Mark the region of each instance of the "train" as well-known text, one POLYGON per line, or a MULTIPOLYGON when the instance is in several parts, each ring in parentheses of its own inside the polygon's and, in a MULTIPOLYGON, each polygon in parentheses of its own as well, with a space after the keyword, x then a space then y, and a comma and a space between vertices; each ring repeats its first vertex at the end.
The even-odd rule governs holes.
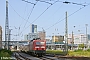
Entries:
POLYGON ((37 39, 30 40, 29 44, 26 46, 24 46, 22 50, 25 50, 23 51, 27 52, 32 55, 38 56, 42 56, 46 54, 46 40, 42 40, 39 38, 35 38, 37 39))

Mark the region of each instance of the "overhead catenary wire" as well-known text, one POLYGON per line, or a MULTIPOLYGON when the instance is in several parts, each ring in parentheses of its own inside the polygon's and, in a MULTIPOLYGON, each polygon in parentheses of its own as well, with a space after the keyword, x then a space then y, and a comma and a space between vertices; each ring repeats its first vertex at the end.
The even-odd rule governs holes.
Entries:
POLYGON ((46 1, 36 0, 37 1, 44 2, 52 5, 53 4, 46 1))
MULTIPOLYGON (((26 10, 27 4, 27 2, 25 8, 23 18, 24 18, 26 10)), ((21 22, 20 27, 22 24, 21 22)), ((23 22, 23 21, 22 20, 22 22, 23 22)))
MULTIPOLYGON (((34 4, 29 16, 28 17, 28 18, 24 26, 24 29, 26 25, 28 21, 28 20, 30 17, 33 10, 38 1, 43 2, 50 4, 53 4, 48 2, 37 0, 36 0, 37 2, 36 3, 32 3, 34 4)), ((25 2, 30 3, 28 1, 22 0, 25 2)))
MULTIPOLYGON (((13 9, 18 15, 20 17, 24 20, 27 21, 22 17, 13 9)), ((88 5, 84 6, 85 7, 88 5)), ((12 5, 11 7, 13 8, 12 5)), ((30 23, 29 20, 28 22, 30 23)), ((80 9, 81 11, 81 8, 80 9)))
MULTIPOLYGON (((31 24, 35 22, 38 18, 42 16, 49 8, 57 2, 56 0, 54 3, 51 3, 53 4, 48 7, 46 8, 48 9, 46 9, 34 20, 31 24)), ((22 30, 20 34, 27 29, 30 25, 29 25, 24 29, 22 30)))
MULTIPOLYGON (((25 21, 31 23, 25 19, 14 9, 10 3, 9 1, 8 3, 10 6, 14 11, 17 15, 25 21)), ((17 33, 20 35, 22 34, 17 33)), ((20 24, 19 28, 21 26, 20 24)))
MULTIPOLYGON (((44 30, 47 30, 59 23, 63 21, 64 20, 66 19, 64 18, 60 20, 59 18, 59 21, 55 23, 46 29, 44 30)), ((77 10, 71 14, 67 16, 69 17, 76 13, 85 7, 89 5, 90 5, 90 2, 89 4, 82 7, 77 10)))
MULTIPOLYGON (((37 4, 37 1, 34 5, 33 3, 33 8, 31 10, 31 12, 30 12, 25 24, 23 27, 23 29, 24 29, 32 13, 36 4, 37 4)), ((28 1, 27 2, 28 4, 28 1)), ((20 35, 21 35, 21 34, 20 33, 20 35)))
POLYGON ((28 3, 33 4, 35 5, 36 4, 25 0, 21 0, 28 3))
MULTIPOLYGON (((62 5, 51 15, 51 16, 55 15, 56 11, 57 13, 58 11, 61 7, 62 5)), ((63 13, 60 18, 64 15, 63 13)), ((50 17, 49 16, 49 18, 50 18, 50 17)), ((59 20, 58 19, 58 21, 59 21, 59 20)))
POLYGON ((32 8, 30 13, 24 26, 24 29, 26 25, 34 9, 34 8, 38 1, 33 5, 33 8, 32 8))
MULTIPOLYGON (((10 3, 9 1, 8 3, 16 14, 25 21, 29 23, 31 23, 29 21, 25 19, 14 9, 10 3)), ((29 16, 32 14, 30 12, 30 15, 29 16)), ((35 5, 35 4, 34 3, 34 5, 35 5)), ((32 8, 32 10, 33 10, 33 9, 32 8)), ((30 17, 28 17, 28 18, 29 18, 30 17)))
POLYGON ((56 1, 53 3, 42 12, 32 23, 33 23, 40 17, 46 12, 49 8, 57 2, 59 1, 56 1))
POLYGON ((25 25, 23 26, 25 27, 30 17, 33 10, 35 6, 34 4, 33 7, 29 15, 27 20, 26 21, 25 25))
MULTIPOLYGON (((10 6, 17 15, 25 21, 31 24, 29 21, 25 19, 14 9, 10 3, 11 2, 8 2, 10 6)), ((21 26, 20 24, 19 28, 21 26)), ((20 33, 19 35, 21 35, 20 33)))
MULTIPOLYGON (((27 19, 22 31, 26 28, 25 27, 32 13, 34 8, 38 1, 35 3, 34 2, 33 8, 32 8, 30 13, 27 19)), ((28 3, 30 2, 23 0, 28 3)), ((21 35, 22 32, 19 34, 21 35)), ((29 23, 31 24, 30 21, 29 23)))
MULTIPOLYGON (((50 29, 52 27, 62 21, 66 19, 65 18, 57 22, 48 28, 44 30, 46 30, 50 29)), ((80 10, 85 7, 89 5, 86 5, 84 6, 73 13, 68 16, 68 17, 72 15, 80 10)), ((32 23, 33 23, 41 16, 42 16, 42 15, 45 11, 41 14, 41 15, 37 17, 32 23)), ((26 30, 30 25, 25 28, 26 30)), ((55 1, 54 3, 58 2, 59 1, 55 1)), ((51 5, 46 9, 47 10, 51 5)), ((22 33, 24 30, 21 32, 22 33)), ((62 2, 62 1, 61 0, 61 2, 62 2)), ((52 5, 53 5, 53 4, 52 3, 52 5)))
MULTIPOLYGON (((9 2, 8 3, 17 15, 25 21, 27 20, 23 18, 12 6, 9 2)), ((29 21, 28 20, 28 22, 29 22, 29 21)))
POLYGON ((81 4, 72 2, 64 1, 65 2, 61 1, 57 1, 60 2, 68 4, 74 4, 83 6, 87 6, 85 4, 81 4))

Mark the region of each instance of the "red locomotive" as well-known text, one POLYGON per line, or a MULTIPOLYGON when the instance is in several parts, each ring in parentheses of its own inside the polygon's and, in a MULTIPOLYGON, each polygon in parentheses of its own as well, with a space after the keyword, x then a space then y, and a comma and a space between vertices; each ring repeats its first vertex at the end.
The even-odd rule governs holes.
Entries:
POLYGON ((36 39, 34 39, 30 41, 29 46, 29 51, 32 55, 36 55, 41 56, 45 54, 46 52, 46 40, 42 40, 38 38, 36 39))

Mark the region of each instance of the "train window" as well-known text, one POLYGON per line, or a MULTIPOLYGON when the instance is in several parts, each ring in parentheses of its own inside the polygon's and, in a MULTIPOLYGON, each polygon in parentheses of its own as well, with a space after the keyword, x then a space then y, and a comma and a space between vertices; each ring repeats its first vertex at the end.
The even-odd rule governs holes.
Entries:
POLYGON ((40 42, 36 42, 36 45, 40 45, 40 42))
POLYGON ((41 45, 44 45, 45 42, 41 42, 41 45))
POLYGON ((45 42, 36 42, 36 45, 44 45, 45 42))

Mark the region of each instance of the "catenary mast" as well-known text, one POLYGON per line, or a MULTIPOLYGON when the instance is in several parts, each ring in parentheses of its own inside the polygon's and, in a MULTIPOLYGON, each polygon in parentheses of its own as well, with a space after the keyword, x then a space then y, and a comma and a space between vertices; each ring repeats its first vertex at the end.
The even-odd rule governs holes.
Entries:
POLYGON ((6 0, 6 15, 5 28, 5 47, 8 51, 9 48, 9 44, 8 42, 9 40, 9 28, 8 15, 8 0, 6 0))
POLYGON ((67 15, 67 10, 66 12, 66 16, 65 27, 65 53, 68 54, 68 26, 67 15))

